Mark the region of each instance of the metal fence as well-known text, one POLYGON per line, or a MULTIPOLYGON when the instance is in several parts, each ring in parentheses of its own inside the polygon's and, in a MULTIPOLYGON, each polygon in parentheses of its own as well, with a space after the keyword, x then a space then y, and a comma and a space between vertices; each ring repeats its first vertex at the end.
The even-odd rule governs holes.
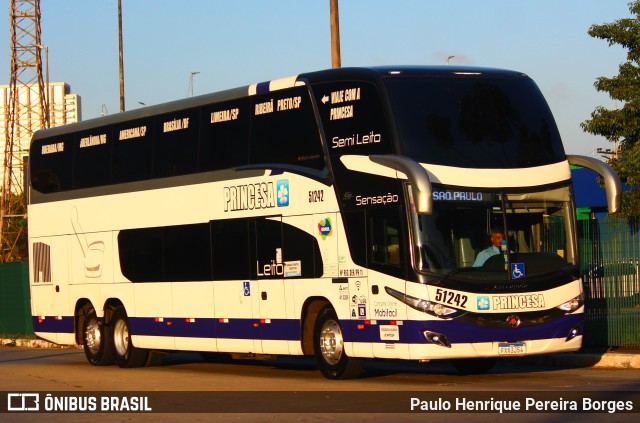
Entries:
POLYGON ((640 225, 637 219, 610 218, 579 221, 582 271, 586 296, 585 313, 585 333, 584 346, 624 348, 625 349, 640 348, 640 286, 639 269, 640 247, 640 225))
POLYGON ((0 335, 15 334, 33 334, 33 326, 31 316, 28 274, 28 264, 25 262, 12 262, 8 263, 0 263, 0 335))

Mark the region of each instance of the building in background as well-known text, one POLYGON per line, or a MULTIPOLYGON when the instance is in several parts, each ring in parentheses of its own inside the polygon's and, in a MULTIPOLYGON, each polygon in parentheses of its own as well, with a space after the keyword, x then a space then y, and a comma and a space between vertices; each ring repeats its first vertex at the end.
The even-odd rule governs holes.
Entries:
MULTIPOLYGON (((81 121, 81 99, 79 95, 71 93, 71 89, 69 85, 63 82, 50 82, 48 86, 49 114, 50 127, 54 127, 81 121)), ((28 156, 29 147, 32 133, 44 126, 38 115, 20 114, 20 124, 15 127, 16 132, 14 142, 14 151, 18 150, 21 154, 15 156, 19 157, 28 156)), ((10 92, 10 85, 0 85, 0 89, 2 93, 2 101, 0 105, 0 151, 4 157, 7 133, 6 128, 9 110, 10 92)), ((37 91, 18 86, 19 96, 33 96, 37 91)), ((27 98, 22 103, 36 103, 39 99, 27 98)), ((4 175, 4 164, 0 159, 0 175, 4 175)), ((15 163, 16 168, 22 168, 22 163, 15 163)))

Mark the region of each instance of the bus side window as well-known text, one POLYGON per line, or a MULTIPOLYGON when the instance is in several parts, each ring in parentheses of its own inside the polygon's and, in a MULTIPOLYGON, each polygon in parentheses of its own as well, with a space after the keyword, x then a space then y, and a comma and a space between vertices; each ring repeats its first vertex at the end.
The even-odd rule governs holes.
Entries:
POLYGON ((110 183, 111 165, 111 147, 113 143, 112 133, 110 127, 101 127, 81 132, 76 135, 73 140, 75 147, 74 155, 72 188, 77 189, 95 187, 106 185, 110 183))
POLYGON ((38 140, 31 149, 31 155, 29 163, 31 174, 31 182, 33 190, 43 193, 50 193, 64 191, 71 189, 71 173, 73 166, 73 144, 71 141, 72 137, 68 136, 65 138, 54 138, 38 140))
POLYGON ((207 106, 202 109, 202 124, 199 145, 199 162, 198 167, 199 171, 207 171, 225 169, 248 164, 249 156, 249 130, 250 126, 249 115, 249 100, 244 98, 207 106))
POLYGON ((308 220, 308 216, 304 216, 305 219, 300 219, 300 217, 283 217, 282 234, 283 232, 283 262, 291 262, 294 266, 291 271, 284 277, 320 278, 323 274, 323 263, 318 242, 315 236, 293 225, 296 219, 300 222, 301 220, 308 220))
POLYGON ((171 226, 164 228, 163 269, 163 280, 168 281, 207 281, 212 279, 211 272, 210 231, 208 223, 171 226))
POLYGON ((198 134, 200 118, 200 108, 193 108, 174 112, 156 117, 154 124, 154 140, 153 173, 155 177, 168 177, 193 173, 197 172, 198 138, 198 134))
POLYGON ((152 119, 147 118, 123 123, 114 126, 113 132, 114 140, 112 147, 112 183, 116 184, 144 180, 151 178, 153 144, 152 119))
POLYGON ((365 218, 365 213, 362 209, 357 211, 348 211, 343 214, 343 221, 347 234, 347 238, 349 243, 349 247, 351 258, 355 264, 365 267, 367 266, 367 250, 366 246, 367 242, 367 238, 365 218))
POLYGON ((401 270, 404 257, 403 246, 400 235, 401 227, 401 222, 397 207, 387 207, 380 209, 372 209, 367 211, 367 240, 369 255, 369 264, 373 267, 377 266, 382 266, 381 271, 394 274, 401 270), (393 268, 397 270, 390 270, 393 268))
POLYGON ((241 218, 239 219, 234 219, 211 221, 212 266, 213 268, 213 280, 237 280, 241 279, 246 280, 255 278, 255 264, 251 266, 250 259, 251 255, 250 246, 250 225, 253 225, 253 220, 241 218))
POLYGON ((277 91, 252 97, 251 108, 251 118, 250 155, 249 160, 250 164, 282 164, 300 166, 320 170, 325 169, 324 158, 319 129, 316 121, 308 91, 306 87, 297 87, 292 89, 277 91))
POLYGON ((335 81, 328 83, 322 83, 314 86, 315 97, 318 103, 329 154, 334 157, 349 154, 360 155, 383 154, 395 154, 395 147, 387 123, 386 115, 376 86, 370 83, 362 81, 335 81), (321 100, 329 96, 337 102, 335 106, 331 103, 326 103, 321 100), (321 107, 324 103, 333 107, 321 107))
POLYGON ((255 218, 255 262, 253 266, 257 271, 257 275, 258 279, 277 279, 283 277, 282 242, 282 224, 280 218, 255 218))
POLYGON ((153 227, 149 228, 143 228, 123 230, 118 233, 118 248, 121 271, 124 276, 133 282, 156 282, 164 280, 163 271, 164 264, 163 263, 164 250, 163 236, 164 228, 160 227, 153 227))

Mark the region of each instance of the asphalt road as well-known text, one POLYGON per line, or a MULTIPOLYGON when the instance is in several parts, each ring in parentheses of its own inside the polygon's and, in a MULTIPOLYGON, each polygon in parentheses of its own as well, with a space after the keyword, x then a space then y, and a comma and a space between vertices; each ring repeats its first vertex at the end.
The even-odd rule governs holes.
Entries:
MULTIPOLYGON (((0 372, 1 410, 6 411, 9 393, 39 393, 41 405, 47 392, 59 401, 50 403, 63 410, 73 407, 68 397, 81 398, 74 401, 93 401, 98 412, 103 402, 119 409, 148 406, 152 411, 120 413, 1 413, 0 421, 89 421, 93 422, 184 421, 344 422, 401 421, 422 421, 436 417, 438 411, 457 411, 438 415, 449 421, 504 421, 559 422, 578 417, 560 412, 563 406, 569 409, 574 401, 582 411, 585 404, 592 408, 580 418, 585 421, 637 421, 640 417, 640 369, 562 368, 530 364, 516 360, 500 362, 488 375, 459 376, 447 362, 418 363, 370 360, 361 379, 344 381, 330 381, 321 376, 311 358, 292 357, 269 361, 237 360, 229 362, 205 362, 197 353, 178 353, 167 356, 160 366, 132 369, 121 369, 115 366, 93 367, 86 362, 83 352, 77 349, 36 349, 0 347, 0 372), (529 412, 516 414, 505 407, 527 406, 526 401, 534 401, 528 406, 529 412), (625 408, 633 407, 634 413, 607 412, 612 408, 625 408), (493 413, 479 413, 476 408, 483 404, 493 413), (429 412, 421 411, 421 407, 430 407, 429 412), (599 406, 602 413, 593 412, 599 406)), ((88 402, 76 406, 91 406, 88 402)))

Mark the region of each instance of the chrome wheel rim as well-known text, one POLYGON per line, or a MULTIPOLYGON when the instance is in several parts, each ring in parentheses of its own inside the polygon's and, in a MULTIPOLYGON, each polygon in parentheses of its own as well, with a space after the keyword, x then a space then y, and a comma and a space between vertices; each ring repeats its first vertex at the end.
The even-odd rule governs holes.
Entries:
POLYGON ((92 318, 87 324, 85 330, 85 344, 89 350, 92 354, 96 354, 99 352, 101 345, 101 333, 100 326, 95 318, 92 318))
POLYGON ((339 324, 334 320, 329 320, 323 324, 320 333, 320 347, 322 355, 329 364, 334 365, 338 363, 343 353, 343 339, 341 330, 339 324))
POLYGON ((114 327, 114 344, 116 351, 119 356, 124 356, 128 350, 129 344, 129 334, 128 327, 125 321, 121 319, 118 319, 114 327))

